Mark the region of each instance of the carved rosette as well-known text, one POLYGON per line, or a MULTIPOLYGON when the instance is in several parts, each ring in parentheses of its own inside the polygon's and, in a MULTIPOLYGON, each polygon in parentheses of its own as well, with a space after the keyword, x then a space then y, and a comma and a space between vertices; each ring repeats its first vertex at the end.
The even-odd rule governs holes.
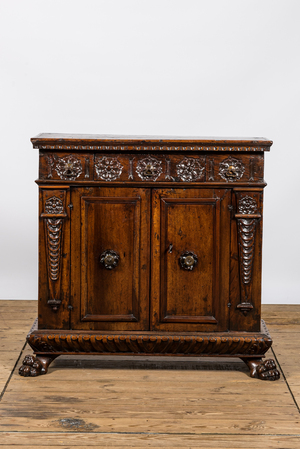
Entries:
POLYGON ((49 214, 62 214, 64 211, 63 203, 62 200, 54 196, 45 201, 45 211, 49 214))
POLYGON ((252 282, 252 273, 254 257, 255 241, 256 222, 259 215, 250 216, 256 214, 258 207, 256 200, 247 195, 238 199, 238 214, 236 214, 238 230, 240 276, 241 294, 241 301, 237 308, 246 316, 253 308, 251 296, 252 282), (246 218, 242 218, 244 214, 246 218))
MULTIPOLYGON (((53 195, 45 200, 44 207, 44 212, 41 216, 44 220, 45 225, 46 247, 48 279, 50 297, 48 300, 48 304, 55 313, 57 311, 61 303, 60 293, 61 275, 61 258, 63 234, 63 227, 64 219, 67 215, 65 212, 63 200, 57 196, 53 195)), ((60 197, 64 198, 63 193, 60 197)))
POLYGON ((163 171, 161 166, 162 162, 157 159, 153 157, 149 156, 149 157, 143 159, 138 162, 136 169, 136 171, 138 175, 142 180, 147 181, 149 180, 154 181, 159 177, 162 172, 163 171))
POLYGON ((197 159, 185 157, 185 158, 176 165, 177 174, 180 178, 182 181, 189 182, 195 181, 201 178, 202 175, 204 170, 204 166, 203 168, 200 163, 197 159))
POLYGON ((255 214, 257 211, 257 202, 251 197, 247 195, 247 196, 241 198, 238 203, 238 212, 241 214, 255 214))
POLYGON ((95 164, 95 168, 98 179, 99 178, 106 181, 113 181, 119 178, 122 172, 123 167, 121 163, 119 162, 117 158, 113 157, 108 157, 104 156, 101 158, 97 158, 95 164))
POLYGON ((83 170, 82 167, 81 161, 77 158, 72 155, 61 158, 58 158, 55 169, 59 177, 64 180, 69 180, 73 181, 77 179, 81 174, 83 170))
POLYGON ((225 159, 219 164, 219 174, 221 178, 227 181, 235 181, 241 179, 245 171, 245 166, 242 164, 243 163, 235 158, 229 157, 225 159))

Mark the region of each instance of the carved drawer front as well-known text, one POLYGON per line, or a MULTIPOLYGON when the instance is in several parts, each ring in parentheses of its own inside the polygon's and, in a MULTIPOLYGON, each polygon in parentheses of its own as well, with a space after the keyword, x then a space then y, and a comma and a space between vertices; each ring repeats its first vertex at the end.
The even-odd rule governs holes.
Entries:
POLYGON ((174 155, 159 155, 155 154, 131 155, 119 155, 95 154, 94 179, 101 181, 123 181, 146 182, 164 182, 168 181, 185 182, 194 182, 205 181, 205 156, 186 156, 182 154, 174 155))
POLYGON ((93 172, 94 154, 63 153, 40 153, 40 164, 39 175, 40 179, 69 181, 84 180, 89 180, 93 179, 93 172))
POLYGON ((223 154, 225 155, 208 156, 206 163, 206 172, 207 170, 206 180, 210 182, 228 182, 229 184, 243 182, 263 182, 264 172, 263 174, 264 155, 233 155, 223 154))

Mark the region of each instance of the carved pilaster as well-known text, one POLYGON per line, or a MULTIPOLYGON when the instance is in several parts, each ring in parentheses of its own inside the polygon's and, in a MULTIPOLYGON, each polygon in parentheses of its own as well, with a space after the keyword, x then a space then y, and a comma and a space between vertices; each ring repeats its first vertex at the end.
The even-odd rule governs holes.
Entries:
POLYGON ((44 191, 43 200, 43 205, 44 211, 41 215, 44 221, 45 229, 46 256, 47 262, 48 283, 50 296, 47 302, 54 312, 57 311, 61 303, 61 274, 63 238, 63 233, 64 221, 67 216, 65 205, 66 191, 56 191, 50 190, 48 191, 44 191))
POLYGON ((236 192, 237 198, 237 214, 234 215, 237 220, 239 255, 240 279, 240 289, 241 299, 237 307, 245 316, 253 309, 252 298, 252 276, 254 256, 255 246, 255 236, 257 220, 261 218, 261 215, 257 213, 258 209, 258 205, 256 199, 242 192, 236 192))

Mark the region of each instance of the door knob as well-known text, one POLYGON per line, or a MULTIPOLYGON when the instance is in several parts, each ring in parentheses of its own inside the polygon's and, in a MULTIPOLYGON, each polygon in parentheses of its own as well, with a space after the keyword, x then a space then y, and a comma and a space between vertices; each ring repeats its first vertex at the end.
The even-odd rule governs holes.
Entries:
POLYGON ((196 254, 191 251, 186 251, 182 253, 179 259, 180 264, 183 269, 188 270, 190 271, 194 269, 194 268, 198 262, 198 258, 196 254))
POLYGON ((225 173, 225 175, 227 178, 234 179, 238 177, 238 174, 237 167, 233 165, 230 165, 225 173))
POLYGON ((100 256, 100 261, 104 266, 105 268, 110 270, 116 268, 116 267, 118 264, 120 258, 118 253, 116 251, 112 250, 105 250, 100 256))

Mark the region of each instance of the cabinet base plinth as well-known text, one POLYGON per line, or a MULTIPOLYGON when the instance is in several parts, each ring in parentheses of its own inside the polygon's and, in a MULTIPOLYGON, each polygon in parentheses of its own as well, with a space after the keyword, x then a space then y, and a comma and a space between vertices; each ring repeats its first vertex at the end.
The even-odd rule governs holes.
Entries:
POLYGON ((55 330, 36 330, 36 323, 27 337, 27 341, 36 354, 36 358, 30 356, 26 357, 20 370, 20 375, 27 376, 35 376, 46 373, 51 362, 60 355, 139 355, 188 356, 239 357, 246 363, 250 370, 250 376, 266 380, 277 380, 280 375, 273 360, 262 361, 264 355, 272 345, 272 340, 263 321, 261 332, 238 332, 234 331, 210 333, 158 333, 154 331, 128 332, 119 332, 55 330))

